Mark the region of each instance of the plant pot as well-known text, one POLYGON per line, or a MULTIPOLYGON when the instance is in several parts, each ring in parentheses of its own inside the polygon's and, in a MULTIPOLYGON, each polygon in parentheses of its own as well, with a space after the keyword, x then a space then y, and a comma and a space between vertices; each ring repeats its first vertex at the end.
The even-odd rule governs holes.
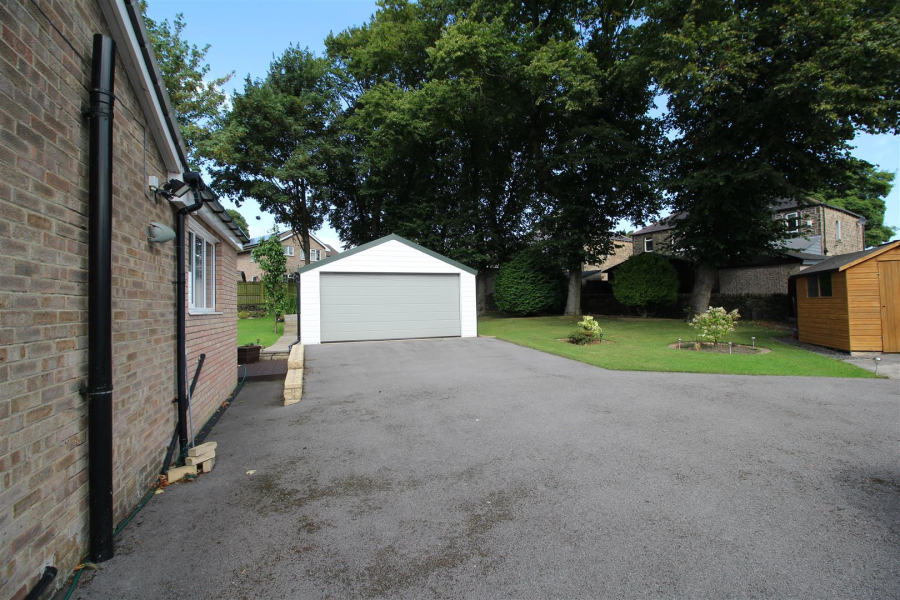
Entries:
POLYGON ((260 345, 247 345, 245 346, 238 346, 238 364, 250 364, 257 363, 259 360, 260 352, 263 347, 260 345))

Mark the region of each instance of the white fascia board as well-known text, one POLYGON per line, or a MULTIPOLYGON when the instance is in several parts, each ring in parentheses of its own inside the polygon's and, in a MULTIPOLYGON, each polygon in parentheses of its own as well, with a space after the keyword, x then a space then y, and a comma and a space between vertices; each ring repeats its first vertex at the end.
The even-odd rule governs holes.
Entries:
MULTIPOLYGON (((190 214, 200 219, 206 225, 232 246, 238 251, 243 251, 243 246, 242 241, 236 237, 234 233, 208 205, 204 203, 203 207, 198 211, 190 214)), ((188 192, 184 197, 177 199, 171 199, 170 203, 178 208, 195 204, 193 192, 188 192)))
POLYGON ((153 90, 153 85, 149 70, 143 59, 136 35, 132 28, 124 0, 98 0, 125 66, 130 80, 136 91, 140 103, 148 123, 151 133, 156 141, 170 178, 174 172, 178 179, 186 167, 181 162, 177 149, 177 144, 173 139, 166 124, 166 120, 158 99, 153 90))

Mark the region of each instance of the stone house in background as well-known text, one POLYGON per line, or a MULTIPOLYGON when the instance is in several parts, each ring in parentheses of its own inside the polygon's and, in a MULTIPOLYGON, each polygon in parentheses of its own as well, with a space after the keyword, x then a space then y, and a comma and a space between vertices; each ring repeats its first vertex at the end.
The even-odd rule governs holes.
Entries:
POLYGON ((187 377, 192 377, 201 353, 207 356, 190 406, 194 428, 199 429, 231 394, 237 382, 236 347, 236 264, 245 236, 196 177, 188 177, 184 146, 154 59, 137 3, 108 0, 9 0, 0 4, 0 329, 0 598, 22 598, 33 588, 47 564, 60 569, 53 586, 61 587, 89 549, 88 479, 92 458, 88 450, 89 401, 81 394, 88 384, 88 368, 98 346, 87 335, 97 303, 88 303, 88 281, 98 275, 87 267, 91 238, 101 230, 89 210, 91 156, 98 156, 88 132, 99 112, 83 113, 91 104, 93 36, 100 32, 115 40, 112 154, 111 319, 112 387, 112 520, 117 524, 138 504, 155 482, 178 420, 174 399, 179 396, 177 356, 187 354, 187 377), (202 200, 201 210, 185 217, 185 297, 178 297, 176 247, 173 241, 149 242, 150 223, 176 229, 178 209, 202 200), (185 349, 178 349, 177 315, 185 311, 185 349))
MULTIPOLYGON (((787 250, 816 255, 831 256, 864 250, 864 232, 866 219, 860 215, 839 207, 811 201, 802 207, 794 200, 780 200, 773 205, 774 214, 773 219, 786 221, 787 230, 792 236, 783 243, 787 250)), ((655 252, 668 253, 668 247, 679 216, 674 214, 633 233, 635 255, 645 252, 655 252)))
MULTIPOLYGON (((775 219, 785 220, 788 232, 794 235, 782 243, 786 254, 776 257, 758 257, 754 260, 720 269, 717 291, 724 294, 789 294, 789 276, 830 256, 860 251, 864 249, 865 218, 848 210, 823 203, 811 202, 802 206, 793 200, 780 200, 773 205, 775 219)), ((669 254, 671 238, 680 214, 674 214, 633 233, 634 255, 649 252, 669 254)))
MULTIPOLYGON (((267 239, 269 236, 261 236, 252 239, 243 246, 243 250, 238 253, 237 260, 238 279, 242 281, 259 281, 262 276, 262 271, 252 257, 252 250, 256 248, 262 240, 267 239)), ((302 247, 300 236, 289 231, 280 234, 281 241, 287 260, 286 270, 290 277, 296 270, 305 265, 305 257, 302 247)), ((314 262, 335 255, 338 251, 311 233, 310 238, 310 261, 314 262)))
POLYGON ((587 289, 591 288, 593 282, 608 281, 608 270, 617 265, 625 261, 633 255, 633 241, 631 237, 619 235, 613 235, 612 239, 614 246, 612 253, 604 256, 602 261, 597 264, 583 264, 582 286, 587 289))

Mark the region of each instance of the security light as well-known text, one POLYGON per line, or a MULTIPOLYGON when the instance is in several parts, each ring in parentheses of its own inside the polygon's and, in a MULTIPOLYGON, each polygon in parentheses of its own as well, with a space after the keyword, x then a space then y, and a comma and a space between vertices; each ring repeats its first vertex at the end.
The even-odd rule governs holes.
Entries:
POLYGON ((175 238, 176 234, 171 228, 163 224, 156 222, 151 222, 148 228, 148 242, 160 243, 169 241, 175 238))

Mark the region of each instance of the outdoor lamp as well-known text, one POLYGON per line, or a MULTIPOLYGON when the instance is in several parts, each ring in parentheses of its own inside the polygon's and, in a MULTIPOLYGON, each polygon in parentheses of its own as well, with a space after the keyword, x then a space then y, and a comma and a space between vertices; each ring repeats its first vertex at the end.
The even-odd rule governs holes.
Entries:
POLYGON ((875 367, 875 374, 877 377, 878 370, 878 366, 882 359, 879 357, 874 357, 873 360, 875 367))
POLYGON ((755 341, 756 337, 755 336, 751 336, 752 343, 752 347, 755 348, 755 341))

